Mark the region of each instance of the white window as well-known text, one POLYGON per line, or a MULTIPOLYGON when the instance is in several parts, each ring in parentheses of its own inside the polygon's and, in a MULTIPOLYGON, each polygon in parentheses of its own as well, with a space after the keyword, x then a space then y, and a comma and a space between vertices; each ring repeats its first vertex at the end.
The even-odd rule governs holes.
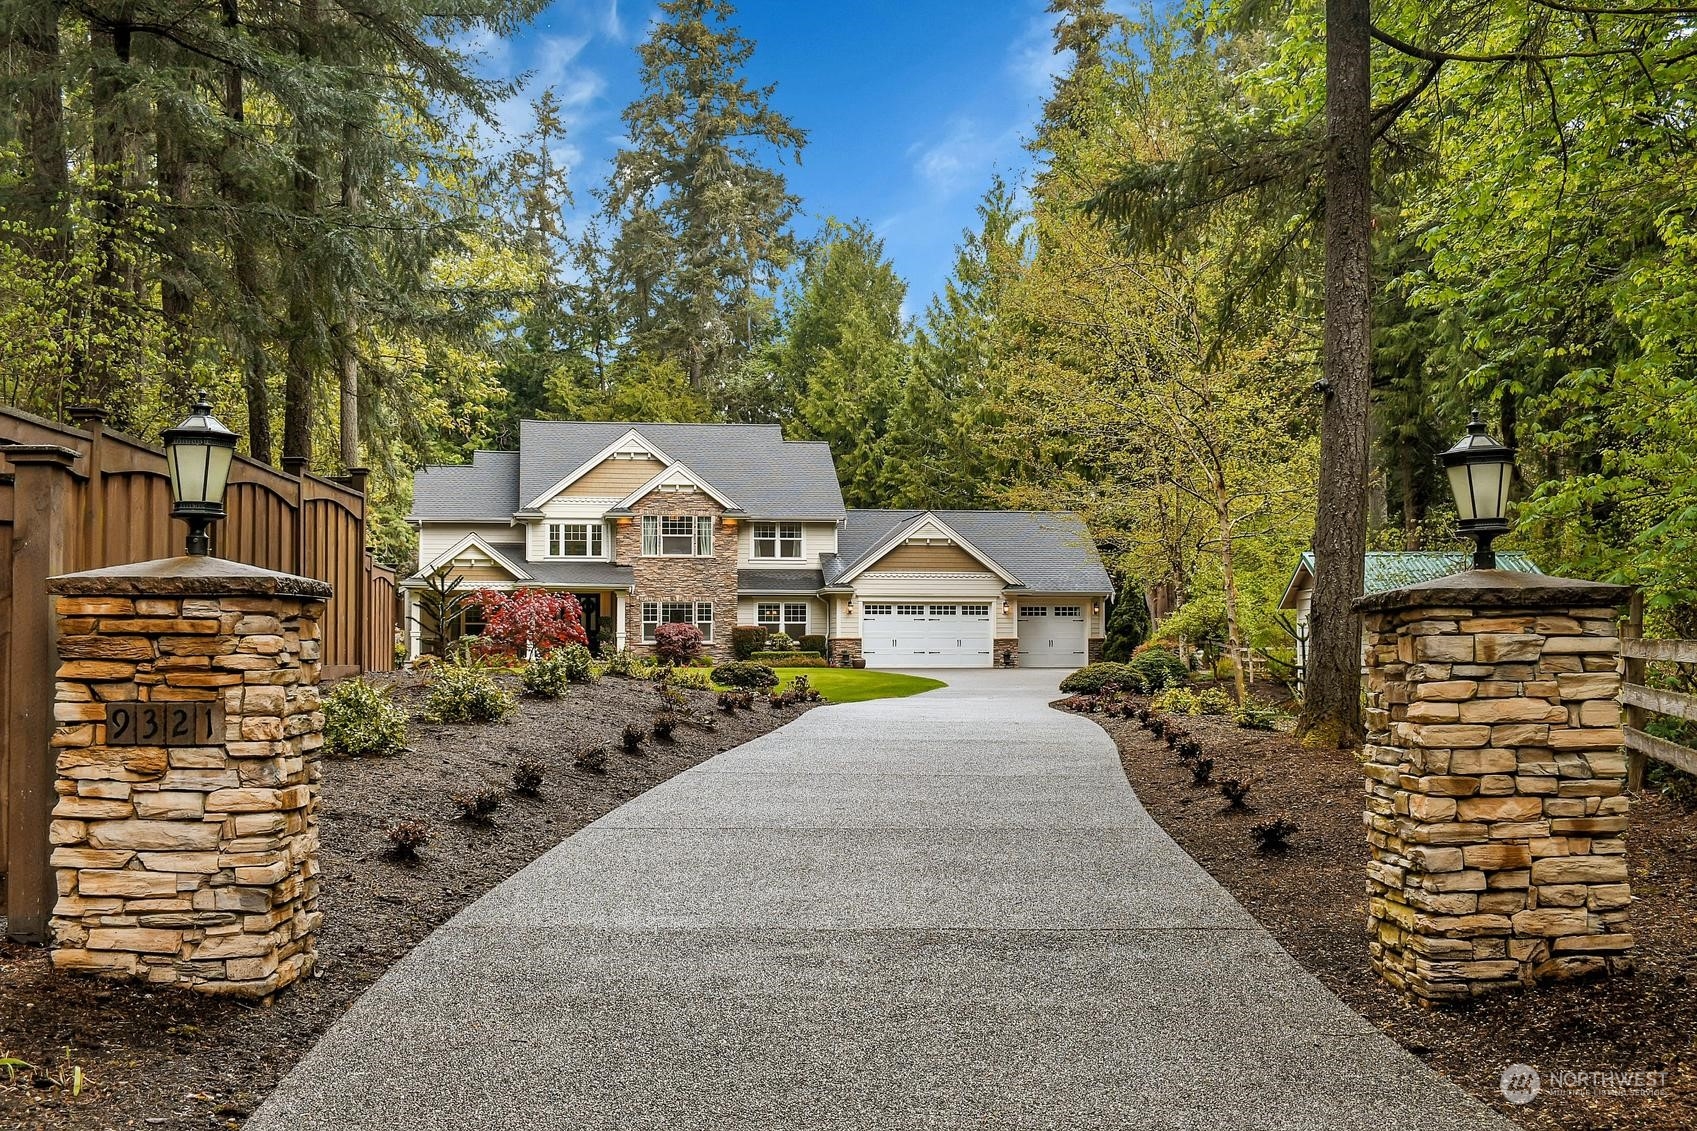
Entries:
POLYGON ((798 639, 808 633, 808 606, 804 603, 788 603, 783 606, 784 618, 784 633, 798 639))
POLYGON ((659 516, 649 515, 642 518, 642 552, 644 556, 695 556, 710 557, 713 553, 713 518, 704 516, 659 516))
POLYGON ((601 523, 551 523, 548 527, 548 556, 555 558, 600 558, 603 554, 603 528, 601 523))
POLYGON ((780 523, 769 522, 755 524, 753 531, 753 558, 758 559, 781 560, 800 560, 803 556, 803 529, 801 523, 780 523))
POLYGON ((990 606, 987 604, 966 604, 959 607, 961 615, 971 617, 987 617, 990 612, 990 606))
POLYGON ((773 632, 780 631, 794 638, 806 635, 808 630, 808 606, 804 603, 763 603, 757 604, 757 623, 773 632))
POLYGON ((892 605, 885 603, 872 603, 864 606, 864 611, 866 615, 875 616, 884 616, 891 615, 893 609, 892 605))
POLYGON ((1053 616, 1060 618, 1076 618, 1082 615, 1082 610, 1080 606, 1056 606, 1053 610, 1053 616))
POLYGON ((1031 606, 1021 605, 1018 614, 1020 618, 1029 618, 1046 617, 1049 612, 1048 608, 1044 606, 1031 606))
POLYGON ((711 602, 657 601, 642 601, 641 606, 642 623, 640 636, 644 642, 653 642, 658 625, 662 623, 692 623, 701 633, 704 641, 711 642, 713 630, 713 612, 711 602))

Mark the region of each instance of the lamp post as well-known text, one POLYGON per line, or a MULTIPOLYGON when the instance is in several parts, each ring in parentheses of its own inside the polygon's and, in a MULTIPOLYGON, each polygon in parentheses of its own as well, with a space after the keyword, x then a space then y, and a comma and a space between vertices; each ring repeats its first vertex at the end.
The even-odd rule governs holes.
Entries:
POLYGON ((1502 444, 1488 436, 1476 410, 1467 427, 1467 434, 1454 446, 1439 456, 1446 469, 1450 487, 1458 508, 1460 532, 1474 539, 1473 569, 1495 569, 1496 561, 1492 545, 1493 540, 1509 531, 1505 516, 1508 491, 1512 477, 1515 449, 1502 444))
POLYGON ((211 523, 226 516, 224 501, 231 466, 238 437, 213 416, 207 392, 200 392, 188 418, 163 434, 173 501, 171 516, 183 519, 189 526, 187 549, 188 555, 203 556, 210 552, 210 540, 207 532, 211 523))

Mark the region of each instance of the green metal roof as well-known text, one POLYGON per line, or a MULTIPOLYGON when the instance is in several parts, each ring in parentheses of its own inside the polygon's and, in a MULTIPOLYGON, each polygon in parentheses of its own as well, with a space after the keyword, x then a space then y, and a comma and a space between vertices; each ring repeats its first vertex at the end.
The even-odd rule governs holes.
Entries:
MULTIPOLYGON (((1457 550, 1453 551, 1368 551, 1365 555, 1365 577, 1364 594, 1381 593, 1455 574, 1470 568, 1471 553, 1457 550)), ((1524 551, 1499 550, 1496 554, 1497 569, 1525 573, 1543 572, 1524 551)), ((1295 594, 1304 575, 1312 579, 1315 569, 1314 554, 1310 551, 1304 552, 1287 588, 1282 608, 1293 608, 1295 594)))

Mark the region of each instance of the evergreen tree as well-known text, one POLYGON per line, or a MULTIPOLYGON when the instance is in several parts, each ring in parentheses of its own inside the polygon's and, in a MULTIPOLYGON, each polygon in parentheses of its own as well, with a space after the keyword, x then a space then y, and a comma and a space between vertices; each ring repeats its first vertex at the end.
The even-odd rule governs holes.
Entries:
POLYGON ((1102 652, 1103 661, 1125 662, 1130 659, 1135 649, 1147 639, 1150 629, 1149 608, 1142 585, 1129 573, 1120 583, 1114 604, 1108 615, 1102 652))

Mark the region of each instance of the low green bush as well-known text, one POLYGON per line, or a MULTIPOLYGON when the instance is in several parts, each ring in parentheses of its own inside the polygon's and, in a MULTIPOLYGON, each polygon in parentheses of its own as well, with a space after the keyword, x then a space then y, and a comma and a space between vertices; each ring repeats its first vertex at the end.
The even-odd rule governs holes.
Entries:
POLYGON ((643 678, 645 671, 653 666, 627 649, 620 649, 607 656, 603 663, 604 675, 620 678, 643 678))
POLYGON ((756 652, 765 649, 768 631, 764 626, 737 626, 733 628, 731 641, 733 657, 739 661, 746 661, 756 652))
POLYGON ((757 690, 777 686, 778 678, 769 665, 750 661, 748 662, 735 662, 718 666, 712 670, 712 681, 723 686, 757 690))
POLYGON ((395 754, 405 750, 408 720, 405 710, 391 699, 386 691, 357 678, 344 681, 333 688, 324 700, 324 742, 332 753, 349 757, 363 757, 395 754))
POLYGON ((782 631, 768 633, 764 650, 784 652, 798 650, 798 645, 795 639, 782 631))
POLYGON ((1060 689, 1071 694, 1099 694, 1110 685, 1117 686, 1120 690, 1131 693, 1141 693, 1148 689, 1139 671, 1129 665, 1109 662, 1099 662, 1080 668, 1066 677, 1060 685, 1060 689))
POLYGON ((1274 708, 1249 699, 1232 714, 1237 726, 1244 729, 1273 731, 1279 714, 1274 708))
POLYGON ((664 681, 673 686, 698 690, 709 690, 713 687, 709 669, 696 667, 682 668, 667 668, 663 667, 659 670, 664 676, 664 681))
POLYGON ((750 659, 753 662, 774 667, 824 667, 829 665, 820 653, 799 651, 761 651, 753 654, 750 659))
POLYGON ((561 698, 568 689, 570 681, 567 664, 561 652, 556 650, 532 660, 525 668, 521 677, 522 684, 529 693, 551 699, 561 698))
POLYGON ((1237 704, 1230 694, 1221 688, 1206 688, 1197 694, 1199 713, 1206 715, 1230 715, 1236 712, 1237 704))
POLYGON ((1188 680, 1189 674, 1184 664, 1176 654, 1163 648, 1153 647, 1136 654, 1129 662, 1129 666, 1136 670, 1142 678, 1148 690, 1157 691, 1164 688, 1183 686, 1188 680))
POLYGON ((597 675, 592 654, 586 646, 579 644, 572 644, 555 651, 564 666, 567 677, 571 682, 580 683, 593 681, 597 675))
POLYGON ((514 706, 514 696, 500 686, 488 670, 475 664, 445 663, 434 670, 426 697, 426 716, 434 722, 494 722, 505 716, 514 706))
POLYGON ((802 636, 799 641, 799 650, 815 652, 823 656, 827 654, 828 640, 823 634, 808 634, 802 636))
POLYGON ((1203 713, 1200 697, 1194 692, 1185 688, 1168 688, 1155 694, 1151 702, 1152 709, 1168 714, 1195 716, 1203 713))

